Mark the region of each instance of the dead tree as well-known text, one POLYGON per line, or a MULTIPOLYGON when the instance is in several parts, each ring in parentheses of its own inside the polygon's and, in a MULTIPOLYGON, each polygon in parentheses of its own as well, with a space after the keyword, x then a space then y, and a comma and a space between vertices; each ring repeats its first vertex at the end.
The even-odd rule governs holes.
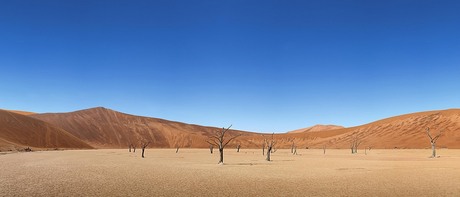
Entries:
POLYGON ((129 152, 131 152, 131 150, 132 144, 129 144, 129 152))
POLYGON ((323 145, 323 154, 327 153, 326 152, 326 145, 323 145))
POLYGON ((267 161, 271 161, 271 153, 275 152, 274 151, 274 148, 276 144, 276 140, 274 138, 274 133, 272 133, 271 139, 267 140, 268 139, 264 139, 264 147, 265 145, 267 149, 266 154, 266 159, 267 161))
POLYGON ((265 144, 266 146, 265 142, 265 138, 264 141, 262 145, 262 149, 263 151, 262 152, 264 156, 265 154, 265 144))
POLYGON ((141 141, 142 154, 142 158, 144 158, 144 153, 145 149, 150 143, 150 141, 143 141, 142 143, 141 141))
POLYGON ((435 137, 432 137, 430 133, 430 128, 428 127, 427 126, 426 131, 427 134, 430 139, 431 146, 432 150, 432 153, 431 158, 436 158, 436 143, 439 138, 443 133, 442 131, 438 133, 435 137))
POLYGON ((237 146, 237 152, 239 152, 241 147, 241 145, 239 143, 237 146))
POLYGON ((242 134, 239 134, 229 138, 228 140, 225 139, 225 135, 232 125, 231 125, 227 128, 222 128, 222 130, 220 131, 216 131, 213 135, 209 136, 209 139, 205 141, 211 145, 215 145, 218 147, 220 155, 220 158, 218 164, 223 164, 224 158, 224 149, 226 145, 234 139, 240 136, 242 134))
POLYGON ((210 153, 213 154, 213 146, 214 145, 210 144, 210 153))
POLYGON ((297 146, 294 146, 294 150, 292 154, 295 155, 297 155, 297 146))
POLYGON ((176 152, 174 153, 178 153, 179 150, 179 146, 176 147, 176 152))
POLYGON ((358 150, 358 148, 362 141, 359 139, 358 134, 355 133, 355 134, 351 136, 351 146, 350 144, 351 152, 352 154, 356 154, 358 150))
POLYGON ((293 138, 291 146, 291 153, 294 153, 294 149, 295 143, 293 138))

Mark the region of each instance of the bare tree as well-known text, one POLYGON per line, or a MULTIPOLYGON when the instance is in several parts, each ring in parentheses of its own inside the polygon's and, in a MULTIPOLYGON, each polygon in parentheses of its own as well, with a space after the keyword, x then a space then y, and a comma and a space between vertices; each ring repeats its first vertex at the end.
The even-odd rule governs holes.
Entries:
POLYGON ((292 139, 291 149, 291 153, 294 153, 294 149, 295 143, 294 139, 292 139))
POLYGON ((174 153, 178 153, 179 150, 179 146, 176 147, 176 152, 174 153))
POLYGON ((129 152, 131 152, 131 150, 132 144, 130 142, 128 146, 129 146, 129 152))
POLYGON ((205 141, 211 145, 215 145, 218 147, 220 155, 220 158, 218 164, 223 164, 224 158, 224 149, 226 145, 234 139, 240 136, 242 134, 239 134, 229 138, 228 140, 225 140, 225 135, 232 125, 231 125, 227 128, 222 128, 222 130, 220 131, 216 131, 213 135, 209 136, 209 139, 205 141))
POLYGON ((297 155, 297 146, 294 146, 294 150, 292 154, 295 155, 297 155))
POLYGON ((237 146, 237 152, 239 152, 241 147, 241 145, 239 143, 237 146))
POLYGON ((265 138, 262 145, 262 149, 263 151, 262 152, 264 156, 265 154, 265 149, 266 143, 265 138))
POLYGON ((323 154, 327 153, 326 152, 326 145, 323 145, 323 154))
POLYGON ((213 154, 213 146, 214 145, 210 144, 210 153, 213 154))
POLYGON ((363 142, 359 139, 359 138, 357 133, 354 133, 351 137, 351 146, 350 144, 351 152, 352 154, 356 154, 358 150, 359 145, 363 142))
POLYGON ((133 143, 132 146, 134 154, 136 150, 136 144, 133 143))
POLYGON ((267 140, 268 139, 264 139, 264 146, 266 146, 267 147, 266 158, 267 161, 271 161, 271 153, 275 152, 274 151, 274 147, 276 144, 276 140, 274 138, 274 133, 272 133, 271 139, 267 140))
POLYGON ((144 158, 144 153, 145 149, 150 143, 150 141, 143 141, 142 143, 141 141, 142 154, 142 158, 144 158))
POLYGON ((443 131, 439 132, 435 137, 432 137, 430 133, 430 129, 428 126, 426 129, 426 132, 428 136, 430 139, 431 146, 432 150, 432 153, 431 158, 436 158, 436 143, 439 138, 443 133, 443 131))

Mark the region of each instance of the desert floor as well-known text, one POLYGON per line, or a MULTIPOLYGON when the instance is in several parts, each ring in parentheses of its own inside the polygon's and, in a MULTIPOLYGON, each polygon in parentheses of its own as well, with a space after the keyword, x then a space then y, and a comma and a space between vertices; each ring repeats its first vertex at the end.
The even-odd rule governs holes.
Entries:
POLYGON ((242 150, 238 153, 232 148, 225 151, 224 165, 217 165, 218 157, 216 151, 212 156, 207 149, 182 149, 176 154, 174 149, 147 149, 145 159, 140 157, 140 149, 135 153, 130 153, 126 150, 83 150, 49 151, 22 153, 8 153, 0 152, 0 196, 460 196, 460 150, 441 149, 437 151, 440 158, 430 159, 430 150, 370 150, 366 156, 361 149, 357 155, 351 155, 349 150, 328 150, 324 156, 321 149, 298 150, 299 155, 292 155, 289 150, 279 150, 272 155, 273 162, 264 161, 261 150, 242 150))

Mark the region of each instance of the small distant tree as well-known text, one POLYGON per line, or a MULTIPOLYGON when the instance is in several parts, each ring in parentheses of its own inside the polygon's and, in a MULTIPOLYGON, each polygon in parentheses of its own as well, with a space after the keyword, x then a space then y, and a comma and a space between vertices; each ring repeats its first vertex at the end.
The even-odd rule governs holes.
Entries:
POLYGON ((240 134, 236 135, 232 137, 227 140, 225 138, 225 134, 228 132, 232 125, 231 125, 227 128, 222 128, 222 130, 221 131, 217 131, 209 137, 209 139, 205 141, 211 145, 215 145, 218 147, 220 155, 220 158, 218 164, 223 164, 224 158, 224 149, 228 143, 232 141, 234 139, 240 136, 240 134))
POLYGON ((174 153, 178 153, 179 150, 179 146, 176 147, 176 152, 174 153))
POLYGON ((210 153, 213 154, 213 146, 214 145, 210 144, 210 153))
POLYGON ((237 152, 239 152, 241 147, 241 145, 239 143, 236 148, 237 148, 237 152))
POLYGON ((326 152, 326 145, 324 143, 323 148, 323 154, 327 153, 326 152))
POLYGON ((272 133, 271 138, 272 139, 264 139, 264 147, 265 145, 267 149, 266 154, 266 159, 267 161, 271 161, 271 152, 272 154, 275 150, 273 149, 275 149, 276 141, 274 138, 274 133, 272 133))
POLYGON ((141 141, 142 154, 142 158, 144 158, 144 153, 145 149, 150 143, 150 141, 143 141, 142 143, 141 141))
POLYGON ((351 152, 352 154, 356 154, 358 152, 358 148, 359 146, 362 142, 359 138, 357 133, 354 133, 351 137, 351 146, 350 144, 351 152))
POLYGON ((266 142, 265 137, 262 145, 262 149, 263 151, 262 152, 264 156, 265 154, 265 150, 266 142))
POLYGON ((131 150, 132 144, 130 142, 128 146, 129 146, 129 152, 131 152, 131 150))
POLYGON ((428 126, 426 129, 426 133, 430 139, 431 146, 432 150, 432 153, 431 158, 436 158, 436 143, 439 138, 443 133, 443 131, 441 131, 434 137, 433 138, 431 134, 430 133, 430 129, 428 126))

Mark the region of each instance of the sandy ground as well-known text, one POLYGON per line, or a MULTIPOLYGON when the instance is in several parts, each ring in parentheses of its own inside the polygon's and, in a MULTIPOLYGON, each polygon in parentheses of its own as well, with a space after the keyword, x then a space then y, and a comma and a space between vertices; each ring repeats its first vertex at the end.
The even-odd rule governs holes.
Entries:
POLYGON ((260 150, 242 150, 238 154, 233 148, 225 151, 225 165, 217 165, 218 154, 211 155, 207 149, 182 149, 176 154, 174 149, 147 149, 145 159, 140 158, 140 151, 131 154, 126 150, 89 150, 45 151, 41 152, 0 154, 0 196, 460 196, 460 150, 437 150, 441 158, 429 159, 430 150, 372 150, 365 156, 362 150, 356 155, 351 155, 348 150, 328 150, 324 156, 322 150, 298 150, 299 155, 292 155, 289 150, 279 150, 272 155, 273 162, 265 162, 260 150))

